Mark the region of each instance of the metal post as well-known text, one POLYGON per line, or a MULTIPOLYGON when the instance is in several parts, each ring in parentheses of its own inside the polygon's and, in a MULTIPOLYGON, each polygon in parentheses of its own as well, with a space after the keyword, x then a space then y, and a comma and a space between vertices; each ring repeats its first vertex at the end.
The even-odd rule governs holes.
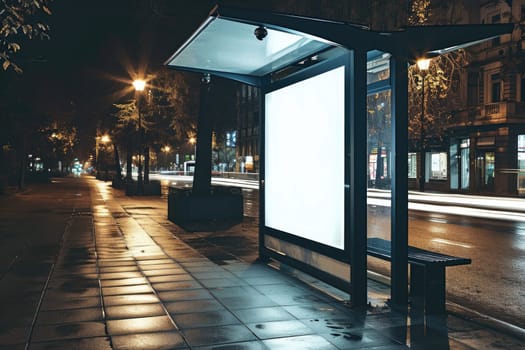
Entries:
POLYGON ((355 50, 349 58, 346 82, 346 96, 345 107, 348 121, 345 131, 348 135, 345 153, 350 156, 345 161, 349 163, 346 167, 345 182, 348 186, 345 195, 345 206, 350 208, 345 218, 345 231, 350 233, 346 238, 350 251, 351 277, 351 303, 353 307, 361 307, 367 305, 367 176, 367 110, 366 106, 367 82, 366 68, 367 55, 365 50, 355 50))
POLYGON ((139 100, 140 96, 140 92, 137 92, 137 100, 136 98, 138 117, 138 129, 139 133, 138 142, 138 167, 137 190, 137 194, 143 194, 143 188, 142 165, 142 130, 143 132, 142 126, 140 106, 139 100))
POLYGON ((408 166, 408 70, 406 58, 391 58, 392 86, 392 151, 394 158, 392 173, 391 232, 391 250, 392 254, 391 267, 391 297, 393 307, 400 310, 405 310, 408 302, 408 175, 407 171, 408 166))
POLYGON ((425 115, 425 82, 426 74, 422 70, 422 101, 421 105, 420 128, 420 167, 419 190, 424 193, 425 185, 425 149, 424 145, 425 133, 424 127, 425 115))

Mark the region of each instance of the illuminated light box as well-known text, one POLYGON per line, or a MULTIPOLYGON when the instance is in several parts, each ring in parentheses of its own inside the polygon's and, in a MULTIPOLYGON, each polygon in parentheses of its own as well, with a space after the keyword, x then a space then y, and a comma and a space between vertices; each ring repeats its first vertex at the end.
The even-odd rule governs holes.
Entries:
POLYGON ((344 249, 344 154, 345 68, 343 66, 324 73, 271 92, 265 95, 265 225, 270 228, 339 249, 344 249))

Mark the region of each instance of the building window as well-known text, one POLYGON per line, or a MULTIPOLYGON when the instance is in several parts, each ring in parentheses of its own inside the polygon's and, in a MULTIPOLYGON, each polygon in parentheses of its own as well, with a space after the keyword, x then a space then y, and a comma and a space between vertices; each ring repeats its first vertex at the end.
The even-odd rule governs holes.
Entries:
POLYGON ((414 152, 410 152, 408 155, 408 178, 416 178, 417 176, 417 154, 414 152))
POLYGON ((492 74, 491 77, 491 86, 490 84, 491 90, 490 94, 491 96, 491 102, 495 103, 496 102, 500 102, 501 100, 502 87, 502 83, 500 74, 492 74))
POLYGON ((447 152, 427 152, 427 160, 429 155, 430 161, 428 165, 430 172, 430 179, 439 180, 447 180, 447 152))
POLYGON ((477 72, 469 72, 468 75, 468 79, 467 100, 468 106, 474 106, 478 105, 479 101, 479 87, 480 83, 479 80, 479 76, 477 72))

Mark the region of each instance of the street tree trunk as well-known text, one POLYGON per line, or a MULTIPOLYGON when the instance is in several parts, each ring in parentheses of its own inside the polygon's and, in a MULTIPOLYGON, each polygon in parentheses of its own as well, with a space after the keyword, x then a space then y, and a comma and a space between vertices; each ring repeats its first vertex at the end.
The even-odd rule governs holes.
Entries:
POLYGON ((150 163, 150 157, 149 146, 145 146, 143 149, 144 159, 144 184, 149 184, 150 163))
POLYGON ((119 184, 122 182, 122 173, 120 163, 120 158, 117 146, 116 144, 113 145, 114 151, 114 157, 115 173, 116 173, 115 177, 115 181, 118 185, 119 184))
POLYGON ((425 190, 425 179, 426 159, 426 154, 425 149, 423 145, 421 145, 420 152, 420 158, 419 179, 419 191, 424 192, 425 190))
POLYGON ((201 195, 206 196, 211 194, 211 173, 212 151, 212 121, 209 106, 211 87, 210 75, 205 75, 201 80, 200 106, 198 118, 197 129, 196 157, 192 193, 195 195, 201 195))
POLYGON ((129 137, 127 142, 127 146, 126 169, 126 183, 130 183, 132 180, 132 164, 133 148, 133 144, 130 137, 129 137))

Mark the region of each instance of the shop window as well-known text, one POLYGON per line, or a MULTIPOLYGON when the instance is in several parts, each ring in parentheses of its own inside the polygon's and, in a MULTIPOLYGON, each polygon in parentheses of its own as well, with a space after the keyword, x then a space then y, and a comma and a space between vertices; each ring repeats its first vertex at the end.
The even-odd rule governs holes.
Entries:
POLYGON ((417 176, 417 154, 413 152, 410 152, 408 155, 408 178, 416 178, 417 176))
POLYGON ((430 155, 430 161, 428 165, 430 172, 430 179, 439 180, 447 180, 447 152, 429 152, 426 156, 430 155))

